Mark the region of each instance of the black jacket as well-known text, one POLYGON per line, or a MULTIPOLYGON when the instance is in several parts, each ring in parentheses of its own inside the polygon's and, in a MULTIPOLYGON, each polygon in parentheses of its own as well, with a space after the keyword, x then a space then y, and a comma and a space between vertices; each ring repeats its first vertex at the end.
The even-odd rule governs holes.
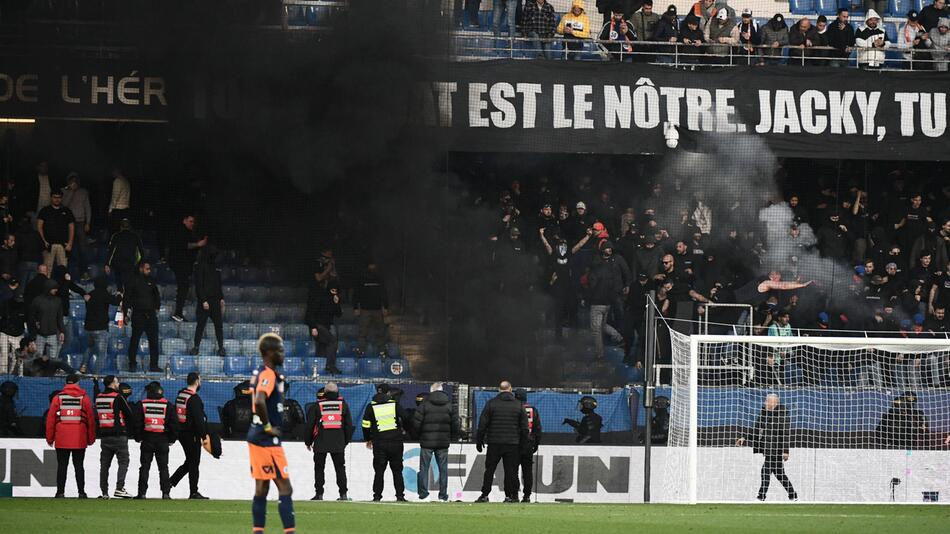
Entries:
MULTIPOLYGON (((136 417, 134 416, 130 405, 125 397, 119 393, 116 397, 113 407, 115 425, 110 428, 104 428, 97 426, 97 435, 99 438, 107 436, 117 436, 126 435, 129 430, 135 428, 136 417)), ((107 387, 104 393, 115 392, 115 391, 107 387)), ((96 409, 95 402, 92 409, 96 409)))
POLYGON ((328 327, 333 324, 333 318, 338 317, 342 315, 342 310, 339 302, 334 302, 331 290, 338 290, 337 284, 330 282, 325 286, 315 280, 311 282, 308 294, 308 299, 304 322, 312 329, 318 324, 328 327))
POLYGON ((136 315, 149 312, 152 313, 159 309, 161 303, 159 289, 154 280, 150 277, 146 277, 139 273, 130 282, 126 284, 123 302, 125 309, 131 308, 136 315))
POLYGON ((353 307, 357 310, 375 310, 388 309, 389 305, 388 298, 385 285, 378 273, 366 272, 362 277, 358 284, 354 289, 353 298, 353 307))
POLYGON ((458 415, 453 407, 450 397, 442 391, 434 391, 426 399, 415 411, 413 419, 413 427, 418 434, 421 449, 447 449, 450 443, 458 440, 460 433, 460 424, 458 415))
POLYGON ((333 453, 344 452, 345 448, 351 441, 355 429, 352 420, 351 412, 347 403, 337 395, 328 392, 324 401, 315 403, 308 415, 307 423, 308 433, 304 440, 306 445, 313 448, 313 452, 328 452, 333 453), (321 403, 325 401, 334 402, 338 401, 342 403, 342 428, 325 428, 323 421, 323 411, 321 403))
POLYGON ((751 433, 746 436, 746 440, 753 448, 753 452, 768 455, 785 453, 789 452, 790 430, 790 420, 787 408, 780 404, 772 411, 762 408, 751 433))
POLYGON ((200 306, 205 302, 213 304, 223 299, 223 292, 221 276, 221 270, 216 267, 213 263, 205 262, 197 262, 194 275, 197 304, 200 306))
POLYGON ((221 416, 222 429, 225 437, 237 439, 244 439, 250 426, 252 415, 251 399, 250 395, 240 395, 228 401, 221 409, 220 418, 221 416))
POLYGON ((831 52, 833 57, 845 58, 849 57, 850 53, 846 51, 846 48, 853 48, 855 44, 855 32, 853 28, 850 24, 845 24, 843 28, 839 30, 837 19, 829 21, 826 32, 829 45, 837 49, 831 52))
POLYGON ((366 408, 363 419, 362 424, 364 435, 364 440, 369 441, 402 442, 404 439, 404 434, 406 426, 404 421, 403 412, 396 400, 392 399, 387 394, 379 393, 373 397, 372 401, 366 408), (386 423, 378 419, 377 415, 378 411, 388 410, 388 406, 386 407, 381 406, 390 404, 394 405, 396 427, 388 429, 382 430, 381 425, 386 423))
POLYGON ((27 313, 31 307, 32 301, 46 292, 46 285, 49 280, 49 277, 43 275, 37 274, 27 284, 24 290, 23 300, 27 313))
POLYGON ((478 421, 477 444, 519 445, 527 441, 528 433, 528 420, 522 404, 511 392, 501 392, 485 405, 478 421))
POLYGON ((0 274, 7 274, 14 278, 17 272, 18 252, 16 247, 12 248, 0 247, 0 274))
MULTIPOLYGON (((183 434, 190 434, 202 438, 208 434, 207 418, 205 413, 203 401, 196 392, 188 400, 186 406, 186 423, 179 428, 179 432, 183 434)), ((184 388, 178 392, 180 394, 188 388, 184 388)))
POLYGON ((199 239, 194 231, 188 230, 184 225, 179 223, 169 240, 167 260, 170 267, 174 272, 192 272, 198 249, 189 249, 188 244, 199 242, 199 239))
POLYGON ((42 263, 43 259, 44 244, 41 237, 37 231, 28 222, 19 228, 16 233, 16 245, 18 253, 18 261, 42 263))
POLYGON ((617 298, 621 297, 623 288, 631 283, 631 274, 628 266, 623 258, 616 254, 607 259, 597 258, 593 261, 589 277, 590 291, 590 304, 595 305, 608 305, 613 303, 617 298))
POLYGON ((120 230, 111 237, 108 247, 108 258, 106 262, 109 267, 130 269, 137 265, 144 255, 144 249, 142 245, 141 240, 137 234, 130 230, 120 230))
POLYGON ((0 317, 0 332, 13 337, 18 337, 23 335, 25 331, 26 315, 26 307, 22 302, 18 302, 12 299, 9 299, 2 303, 0 307, 3 311, 0 317))
POLYGON ((592 412, 583 416, 580 422, 570 419, 565 419, 564 423, 573 427, 577 434, 576 441, 579 444, 597 444, 601 443, 601 430, 603 425, 601 416, 595 412, 592 412))
POLYGON ((110 305, 119 305, 123 299, 120 295, 110 293, 108 289, 108 279, 104 276, 99 276, 94 281, 94 288, 89 294, 90 298, 86 303, 86 314, 84 322, 85 331, 103 331, 108 329, 111 318, 109 315, 109 309, 110 305))
POLYGON ((32 301, 28 314, 28 322, 32 333, 41 336, 55 335, 65 332, 61 302, 58 296, 50 294, 49 291, 58 287, 57 282, 45 278, 45 288, 47 292, 37 297, 32 301))

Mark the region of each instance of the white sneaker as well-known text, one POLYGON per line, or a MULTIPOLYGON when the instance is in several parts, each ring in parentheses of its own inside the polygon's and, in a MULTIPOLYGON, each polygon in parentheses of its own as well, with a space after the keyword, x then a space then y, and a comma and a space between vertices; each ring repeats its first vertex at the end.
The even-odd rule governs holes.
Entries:
POLYGON ((133 495, 127 492, 124 488, 120 488, 120 489, 115 490, 114 495, 116 498, 120 498, 129 499, 133 497, 133 495))

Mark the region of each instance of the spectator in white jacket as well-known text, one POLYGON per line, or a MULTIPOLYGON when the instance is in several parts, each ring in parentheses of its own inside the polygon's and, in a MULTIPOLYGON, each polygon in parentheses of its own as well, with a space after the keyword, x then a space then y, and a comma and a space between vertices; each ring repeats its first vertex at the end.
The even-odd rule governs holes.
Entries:
POLYGON ((855 45, 857 49, 857 60, 859 68, 873 70, 880 69, 883 65, 886 58, 885 49, 891 45, 883 28, 881 16, 872 9, 867 12, 865 24, 861 26, 855 34, 855 45))

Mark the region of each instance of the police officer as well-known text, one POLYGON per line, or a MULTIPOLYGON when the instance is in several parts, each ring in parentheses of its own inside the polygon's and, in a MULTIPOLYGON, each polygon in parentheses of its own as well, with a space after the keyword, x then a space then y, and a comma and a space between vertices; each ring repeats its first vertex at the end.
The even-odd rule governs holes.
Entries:
POLYGON ((199 471, 202 443, 208 435, 207 420, 202 399, 197 395, 201 387, 201 378, 198 372, 192 372, 187 375, 187 386, 179 391, 176 398, 175 407, 178 425, 178 440, 182 447, 185 455, 185 462, 172 474, 170 481, 171 487, 175 487, 187 473, 189 478, 190 494, 189 499, 208 499, 198 492, 199 471))
POLYGON ((351 440, 354 429, 350 410, 344 399, 340 396, 337 384, 330 382, 323 388, 323 394, 314 407, 308 425, 309 431, 305 441, 308 450, 313 450, 315 487, 315 495, 311 500, 323 500, 325 477, 326 457, 328 453, 333 461, 339 493, 338 501, 348 501, 344 450, 351 440))
POLYGON ((95 414, 88 394, 79 385, 80 376, 74 373, 67 376, 65 387, 51 399, 51 404, 45 423, 45 431, 47 443, 56 448, 57 464, 57 498, 63 498, 68 466, 71 457, 74 468, 79 498, 83 499, 87 498, 84 487, 84 468, 83 464, 86 448, 95 442, 96 436, 95 414))
POLYGON ((175 433, 177 426, 177 418, 174 413, 173 408, 164 397, 164 391, 160 383, 153 381, 146 388, 146 398, 139 402, 140 424, 137 434, 137 441, 141 441, 141 449, 137 499, 145 499, 148 485, 148 480, 151 463, 154 457, 158 466, 162 496, 164 500, 171 500, 168 464, 169 445, 175 441, 175 433))
POLYGON ((405 502, 403 473, 403 454, 404 424, 401 410, 396 399, 402 390, 391 389, 386 383, 377 387, 377 393, 365 410, 362 423, 367 448, 373 450, 374 481, 373 486, 373 501, 378 502, 382 500, 383 481, 387 464, 392 473, 397 502, 405 502))
POLYGON ((538 450, 541 440, 542 433, 541 416, 537 408, 528 403, 527 391, 520 388, 515 390, 514 394, 517 399, 522 402, 528 423, 528 438, 522 446, 519 463, 521 471, 523 490, 522 503, 529 503, 534 481, 534 473, 533 469, 534 457, 538 450))
POLYGON ((134 496, 125 490, 125 482, 129 465, 129 455, 127 430, 134 420, 131 409, 126 398, 119 392, 120 384, 116 376, 108 375, 102 380, 106 390, 97 394, 95 403, 98 425, 98 435, 100 442, 100 481, 101 499, 109 499, 109 473, 113 458, 117 458, 118 466, 118 471, 114 496, 118 498, 130 498, 134 496))
POLYGON ((601 416, 594 411, 597 406, 597 402, 595 398, 591 396, 584 396, 578 402, 578 410, 585 415, 580 422, 572 419, 564 419, 563 424, 572 426, 577 434, 576 441, 579 444, 597 444, 601 443, 601 436, 602 420, 601 416))
POLYGON ((225 437, 237 439, 245 439, 252 417, 251 397, 253 390, 249 381, 246 380, 233 387, 234 397, 226 403, 221 409, 221 419, 224 435, 225 437))

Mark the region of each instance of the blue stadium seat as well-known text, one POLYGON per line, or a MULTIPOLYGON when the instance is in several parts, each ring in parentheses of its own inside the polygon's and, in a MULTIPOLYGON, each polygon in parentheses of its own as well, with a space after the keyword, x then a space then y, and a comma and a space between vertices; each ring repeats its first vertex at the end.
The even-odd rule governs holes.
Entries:
POLYGON ((304 324, 294 323, 285 325, 282 329, 282 335, 285 339, 306 340, 310 340, 309 330, 308 326, 304 324))
POLYGON ((199 356, 205 357, 216 356, 218 348, 216 342, 207 341, 203 341, 198 348, 199 348, 199 356))
POLYGON ((822 15, 831 16, 836 15, 838 7, 838 0, 816 0, 815 6, 815 10, 818 14, 822 15))
POLYGON ((340 324, 336 325, 338 338, 346 340, 356 339, 358 336, 358 326, 353 324, 340 324))
POLYGON ((294 376, 299 377, 304 376, 308 376, 308 372, 303 359, 294 357, 286 357, 282 367, 283 374, 287 376, 294 376))
POLYGON ((85 302, 81 300, 70 300, 70 317, 81 321, 85 318, 86 312, 85 302))
POLYGON ((341 376, 358 376, 358 364, 356 359, 351 357, 338 357, 336 363, 337 368, 341 371, 341 376))
POLYGON ((297 343, 293 340, 284 339, 284 345, 285 355, 288 357, 297 357, 299 356, 296 351, 297 349, 297 343))
POLYGON ((184 339, 174 338, 165 338, 160 340, 161 346, 161 353, 169 355, 184 355, 190 347, 184 339))
POLYGON ((927 2, 926 0, 911 0, 910 4, 912 8, 918 11, 918 12, 922 10, 925 6, 934 3, 931 1, 927 2))
POLYGON ((613 364, 622 364, 624 357, 624 351, 622 347, 606 347, 604 351, 605 359, 609 362, 613 364))
POLYGON ((198 371, 198 364, 195 356, 185 355, 177 355, 170 358, 170 367, 173 374, 177 376, 183 376, 189 374, 187 373, 198 371))
POLYGON ((357 353, 356 349, 359 347, 356 341, 342 341, 342 340, 338 342, 338 346, 337 357, 354 357, 357 353))
POLYGON ((240 353, 245 356, 252 357, 256 357, 258 354, 258 349, 257 345, 258 341, 255 337, 255 339, 245 339, 239 340, 241 345, 240 353))
POLYGON ((224 346, 225 350, 228 355, 243 355, 247 356, 247 354, 243 354, 242 349, 242 341, 235 339, 224 339, 224 346))
POLYGON ((815 14, 816 0, 790 0, 789 5, 790 13, 798 15, 806 15, 815 14))
POLYGON ((100 355, 102 356, 93 356, 96 362, 95 365, 91 365, 95 372, 100 375, 109 374, 113 374, 118 372, 117 363, 117 356, 100 355))
MULTIPOLYGON (((84 354, 80 353, 71 353, 66 353, 66 361, 69 366, 73 368, 78 370, 81 364, 84 354)), ((91 361, 91 367, 95 368, 94 367, 94 362, 91 361)))
POLYGON ((243 302, 243 293, 244 289, 240 286, 234 285, 227 285, 222 288, 223 289, 224 299, 226 303, 236 303, 243 302))
POLYGON ((898 17, 904 17, 911 10, 912 2, 911 0, 889 0, 888 7, 886 15, 898 17))
POLYGON ((263 304, 265 305, 254 305, 251 309, 251 318, 250 322, 261 323, 272 323, 276 322, 276 309, 274 306, 263 304))
POLYGON ((402 359, 390 359, 385 362, 385 372, 388 377, 399 379, 406 379, 411 377, 410 367, 407 361, 402 359))
POLYGON ((226 323, 244 323, 251 322, 251 313, 252 307, 249 305, 241 303, 229 304, 226 301, 223 318, 226 323))
POLYGON ((165 338, 172 337, 177 338, 179 334, 178 327, 178 323, 171 321, 163 321, 159 323, 159 332, 160 338, 165 338))
POLYGON ((252 339, 257 340, 260 334, 260 329, 257 324, 247 323, 242 323, 238 324, 233 324, 232 337, 238 339, 252 339))
POLYGON ((276 307, 274 321, 279 322, 290 322, 303 319, 301 317, 295 317, 295 308, 292 306, 283 304, 276 307))
POLYGON ((224 358, 215 355, 213 356, 199 356, 197 361, 198 363, 198 372, 203 375, 214 376, 220 376, 224 374, 223 368, 224 366, 224 358))
POLYGON ((884 27, 888 40, 892 43, 897 43, 898 33, 898 28, 896 23, 890 22, 885 22, 884 27))
POLYGON ((269 292, 265 286, 248 286, 244 288, 244 301, 251 303, 262 303, 267 301, 269 294, 269 292))
POLYGON ((377 358, 364 358, 359 360, 358 365, 358 372, 360 377, 365 378, 381 378, 389 376, 383 361, 377 358))
POLYGON ((194 305, 188 305, 184 306, 182 314, 186 322, 195 322, 197 319, 197 311, 194 305))
POLYGON ((190 342, 194 339, 196 328, 196 323, 192 322, 185 322, 181 323, 178 323, 178 336, 182 339, 188 340, 190 342))
POLYGON ((108 344, 107 354, 114 355, 120 354, 122 355, 127 354, 128 348, 128 339, 124 337, 110 337, 108 344))
POLYGON ((292 302, 293 294, 293 288, 285 286, 277 286, 271 288, 271 294, 270 301, 281 304, 292 302))
POLYGON ((326 366, 327 360, 325 357, 308 357, 306 360, 312 373, 314 370, 319 375, 325 375, 324 371, 326 366))
POLYGON ((275 333, 283 337, 283 329, 281 325, 276 323, 270 323, 266 324, 259 324, 259 335, 262 335, 266 333, 275 333))
MULTIPOLYGON (((131 333, 131 329, 127 326, 120 328, 113 322, 109 322, 108 332, 110 337, 128 337, 131 333)), ((127 325, 127 319, 125 323, 127 325)))
POLYGON ((250 357, 241 355, 229 355, 224 358, 224 374, 232 376, 249 376, 252 369, 252 360, 250 357))
POLYGON ((238 269, 238 276, 241 281, 246 284, 253 284, 261 282, 261 273, 259 269, 254 267, 246 266, 238 269))

